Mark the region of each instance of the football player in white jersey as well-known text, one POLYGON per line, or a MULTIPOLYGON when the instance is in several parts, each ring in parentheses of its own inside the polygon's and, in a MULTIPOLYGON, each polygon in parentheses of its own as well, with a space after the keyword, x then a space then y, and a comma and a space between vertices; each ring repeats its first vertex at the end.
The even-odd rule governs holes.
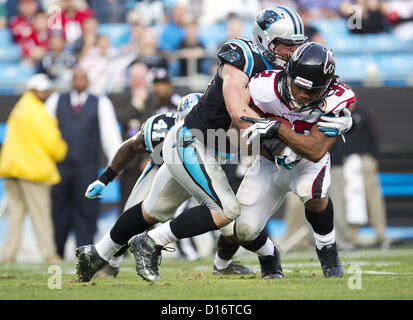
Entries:
POLYGON ((290 168, 278 168, 269 160, 261 156, 257 159, 255 164, 249 168, 237 194, 241 204, 248 207, 236 221, 237 237, 246 241, 253 238, 265 225, 267 221, 283 202, 288 192, 293 192, 300 198, 305 207, 305 215, 313 230, 316 246, 316 250, 325 277, 341 277, 343 272, 336 246, 333 219, 333 204, 327 193, 330 183, 330 156, 328 151, 335 141, 336 137, 329 137, 322 133, 323 128, 316 125, 322 115, 340 117, 355 101, 355 95, 349 87, 338 81, 335 75, 335 63, 332 53, 322 45, 315 43, 306 43, 295 52, 288 64, 286 71, 266 71, 256 76, 249 84, 251 102, 265 118, 273 118, 278 120, 244 118, 244 120, 255 123, 242 134, 248 138, 249 143, 259 137, 264 140, 276 137, 288 144, 288 151, 281 156, 275 154, 275 160, 283 164, 287 163, 290 168), (280 123, 290 123, 289 127, 280 123), (250 189, 258 192, 251 193, 250 189))
MULTIPOLYGON (((226 224, 214 222, 226 232, 232 232, 241 243, 247 243, 257 238, 268 220, 283 202, 287 193, 291 191, 299 195, 305 206, 307 219, 313 227, 316 243, 317 254, 325 277, 342 277, 342 268, 336 248, 333 221, 333 208, 327 192, 330 181, 330 166, 328 150, 337 138, 324 132, 325 128, 315 125, 323 117, 333 117, 348 116, 347 108, 355 101, 354 94, 348 87, 336 81, 334 59, 332 53, 320 44, 310 43, 298 48, 289 62, 286 70, 271 70, 262 72, 253 78, 249 85, 250 96, 256 109, 264 116, 273 116, 285 118, 294 126, 294 130, 279 121, 266 119, 262 120, 246 117, 240 119, 255 123, 245 132, 252 133, 249 142, 262 136, 264 148, 273 156, 268 159, 260 155, 249 169, 237 193, 237 199, 240 206, 240 214, 232 217, 226 216, 230 221, 226 224), (282 165, 277 167, 273 160, 282 165)), ((186 225, 185 234, 196 235, 195 230, 208 229, 210 225, 203 225, 198 217, 181 216, 144 234, 136 236, 130 240, 131 250, 135 256, 138 274, 147 281, 155 281, 160 279, 156 262, 164 246, 178 239, 176 229, 180 233, 186 225)), ((184 187, 192 184, 191 179, 184 179, 186 171, 194 170, 193 163, 198 169, 197 155, 188 147, 197 142, 187 131, 178 129, 170 131, 165 141, 163 150, 166 164, 184 187)), ((205 163, 198 172, 207 172, 210 176, 219 171, 219 167, 205 163)), ((205 187, 214 186, 218 193, 223 191, 205 180, 205 187)), ((271 241, 267 241, 260 250, 272 247, 271 241)), ((201 157, 208 157, 198 149, 201 157)), ((211 199, 218 194, 211 193, 211 199)))

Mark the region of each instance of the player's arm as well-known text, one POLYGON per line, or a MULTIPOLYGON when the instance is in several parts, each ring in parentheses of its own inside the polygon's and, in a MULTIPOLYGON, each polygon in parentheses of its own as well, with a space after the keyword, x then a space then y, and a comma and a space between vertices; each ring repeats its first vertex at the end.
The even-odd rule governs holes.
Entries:
POLYGON ((278 132, 278 137, 286 143, 292 149, 297 153, 311 161, 316 162, 320 161, 332 146, 337 138, 335 137, 330 137, 319 131, 317 125, 313 125, 308 136, 303 134, 297 133, 287 126, 281 125, 278 132))
POLYGON ((224 100, 226 105, 227 110, 232 120, 232 125, 240 129, 245 129, 251 125, 250 123, 240 120, 240 116, 259 117, 257 113, 249 107, 250 95, 247 89, 247 87, 249 80, 248 76, 242 71, 229 63, 225 63, 222 67, 221 75, 223 82, 222 88, 224 100))
POLYGON ((242 120, 250 122, 254 124, 244 131, 243 137, 247 137, 250 133, 247 143, 251 144, 253 140, 258 137, 265 140, 266 139, 275 137, 280 139, 286 143, 293 151, 313 162, 318 162, 322 158, 335 142, 336 137, 330 137, 319 131, 317 125, 313 125, 310 131, 310 135, 308 136, 297 133, 287 126, 276 120, 247 118, 243 116, 242 120))
POLYGON ((146 151, 144 142, 143 141, 142 131, 139 131, 136 135, 123 142, 119 148, 116 152, 114 157, 109 163, 108 167, 104 171, 94 182, 89 185, 86 191, 85 196, 91 199, 102 198, 101 193, 108 183, 114 180, 119 173, 133 160, 137 153, 142 153, 146 151))
POLYGON ((133 160, 137 153, 141 153, 146 152, 142 137, 142 133, 140 130, 136 135, 123 142, 117 151, 113 159, 109 162, 109 167, 117 173, 119 173, 133 160))

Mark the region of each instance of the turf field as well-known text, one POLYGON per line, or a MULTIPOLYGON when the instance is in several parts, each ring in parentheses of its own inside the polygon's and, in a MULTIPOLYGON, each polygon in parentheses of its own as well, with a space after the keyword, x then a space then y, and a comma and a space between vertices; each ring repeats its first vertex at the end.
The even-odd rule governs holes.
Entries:
POLYGON ((413 299, 413 248, 402 248, 385 251, 377 250, 364 250, 341 253, 345 273, 342 279, 324 279, 315 252, 293 252, 282 255, 282 260, 285 278, 281 280, 264 280, 260 278, 258 261, 253 254, 242 254, 237 258, 243 264, 257 271, 257 275, 248 277, 236 276, 215 276, 211 274, 213 256, 192 262, 166 256, 160 267, 162 281, 155 283, 145 282, 136 276, 133 259, 129 256, 124 262, 118 278, 95 279, 88 283, 80 283, 75 280, 75 261, 67 261, 56 265, 44 264, 26 264, 0 265, 0 299, 34 300, 95 299, 123 299, 166 300, 177 299, 190 300, 194 299, 221 300, 314 299, 413 299), (61 270, 61 288, 53 288, 59 283, 52 280, 58 278, 61 270))

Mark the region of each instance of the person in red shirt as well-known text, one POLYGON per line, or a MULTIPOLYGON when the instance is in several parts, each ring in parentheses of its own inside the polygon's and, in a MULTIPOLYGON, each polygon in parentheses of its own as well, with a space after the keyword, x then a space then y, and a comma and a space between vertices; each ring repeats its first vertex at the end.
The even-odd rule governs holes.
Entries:
POLYGON ((33 23, 34 16, 39 8, 38 3, 34 0, 19 0, 18 7, 18 14, 14 16, 10 19, 9 24, 10 30, 14 41, 17 43, 22 39, 30 37, 34 30, 33 23))
POLYGON ((61 15, 61 23, 67 42, 71 44, 82 36, 82 24, 84 19, 94 16, 93 10, 89 7, 80 7, 75 0, 60 0, 59 4, 62 10, 61 15))
POLYGON ((22 49, 22 59, 31 62, 35 63, 40 60, 44 56, 48 49, 48 45, 50 29, 48 27, 48 17, 46 13, 41 11, 36 13, 33 20, 33 30, 29 37, 22 38, 19 42, 22 49))

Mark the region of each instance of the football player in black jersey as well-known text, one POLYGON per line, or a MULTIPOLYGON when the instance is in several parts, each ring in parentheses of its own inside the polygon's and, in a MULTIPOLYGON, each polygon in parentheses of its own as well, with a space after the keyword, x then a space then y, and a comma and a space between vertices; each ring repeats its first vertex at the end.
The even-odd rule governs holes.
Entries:
MULTIPOLYGON (((229 129, 231 125, 239 129, 245 129, 250 125, 239 120, 241 116, 259 117, 249 106, 248 82, 257 72, 283 66, 280 62, 288 59, 299 45, 306 41, 302 21, 293 10, 280 6, 264 9, 256 18, 253 35, 254 42, 238 39, 233 39, 224 44, 218 54, 220 64, 216 74, 200 101, 187 116, 184 124, 175 126, 166 137, 167 144, 163 148, 164 158, 180 159, 181 163, 176 164, 172 161, 166 161, 157 174, 161 189, 154 184, 148 198, 136 206, 138 216, 131 223, 151 224, 151 217, 162 211, 173 211, 184 201, 193 196, 201 203, 206 205, 209 209, 195 215, 190 209, 168 223, 165 223, 157 232, 158 236, 151 236, 151 231, 135 237, 130 240, 131 249, 136 259, 138 274, 148 281, 159 281, 157 261, 162 248, 167 243, 227 226, 223 232, 233 236, 233 221, 240 213, 239 204, 217 160, 211 164, 203 161, 206 156, 213 154, 215 146, 208 148, 199 140, 205 137, 204 141, 208 142, 208 130, 229 129), (201 132, 201 136, 195 136, 196 131, 201 132), (181 137, 174 141, 177 136, 181 137)), ((283 278, 278 251, 264 231, 252 242, 243 246, 259 254, 262 278, 283 278)), ((227 150, 216 150, 225 155, 227 150)), ((112 246, 120 245, 119 241, 112 246)))

